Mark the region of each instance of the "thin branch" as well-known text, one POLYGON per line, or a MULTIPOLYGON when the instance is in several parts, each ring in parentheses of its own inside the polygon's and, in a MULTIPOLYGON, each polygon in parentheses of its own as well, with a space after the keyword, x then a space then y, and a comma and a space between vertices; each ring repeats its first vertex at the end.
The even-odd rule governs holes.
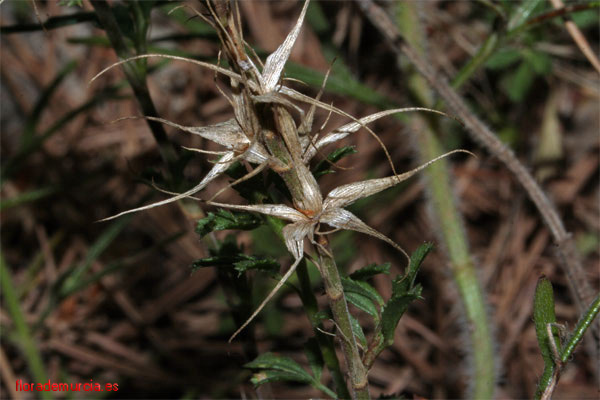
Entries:
MULTIPOLYGON (((588 42, 582 33, 574 22, 568 17, 564 17, 565 26, 570 35, 581 51, 599 74, 600 72, 600 62, 591 48, 588 42)), ((563 0, 550 0, 554 8, 557 10, 564 8, 563 0)))

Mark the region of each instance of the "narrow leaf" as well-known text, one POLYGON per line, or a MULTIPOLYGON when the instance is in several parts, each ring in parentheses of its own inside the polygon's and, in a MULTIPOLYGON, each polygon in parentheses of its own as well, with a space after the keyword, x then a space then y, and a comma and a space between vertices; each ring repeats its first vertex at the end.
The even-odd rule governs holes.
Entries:
POLYGON ((342 283, 345 293, 353 292, 361 295, 368 298, 373 302, 379 306, 383 306, 384 304, 383 298, 380 296, 376 289, 372 287, 369 283, 362 281, 357 281, 347 277, 342 278, 342 283))
POLYGON ((549 280, 543 275, 538 281, 534 298, 534 321, 538 343, 544 363, 544 370, 538 387, 536 393, 536 398, 540 398, 544 388, 553 378, 556 367, 553 355, 553 341, 559 354, 560 354, 560 339, 557 328, 553 326, 551 328, 553 338, 548 333, 547 325, 556 323, 553 289, 549 280))
POLYGON ((355 337, 363 348, 363 349, 367 347, 367 341, 361 326, 359 322, 354 316, 350 315, 350 320, 353 333, 355 337))
POLYGON ((202 238, 210 232, 232 229, 247 230, 252 230, 257 228, 262 224, 262 220, 258 216, 248 213, 233 213, 226 210, 220 209, 215 213, 209 212, 207 217, 201 219, 197 222, 196 231, 202 238))
POLYGON ((296 380, 307 382, 311 381, 312 379, 311 375, 306 371, 294 360, 288 357, 279 355, 269 352, 260 355, 254 360, 244 365, 245 368, 260 369, 270 369, 285 372, 295 377, 296 380))
POLYGON ((424 243, 416 250, 415 250, 411 256, 408 269, 405 275, 400 278, 395 279, 392 286, 393 290, 393 296, 399 296, 407 294, 413 286, 419 269, 425 257, 433 247, 433 243, 424 243))
POLYGON ((381 325, 381 331, 383 335, 385 345, 390 346, 393 342, 395 329, 400 319, 410 304, 412 302, 420 297, 422 288, 418 284, 410 293, 403 295, 392 297, 385 306, 382 312, 381 325))
POLYGON ((347 301, 359 309, 367 313, 373 317, 377 321, 379 321, 379 313, 377 308, 371 300, 367 297, 354 292, 346 292, 345 295, 347 301))
POLYGON ((370 264, 350 274, 350 278, 356 281, 364 281, 373 277, 379 274, 384 274, 389 275, 390 271, 391 264, 388 262, 380 265, 374 264, 376 263, 370 264))

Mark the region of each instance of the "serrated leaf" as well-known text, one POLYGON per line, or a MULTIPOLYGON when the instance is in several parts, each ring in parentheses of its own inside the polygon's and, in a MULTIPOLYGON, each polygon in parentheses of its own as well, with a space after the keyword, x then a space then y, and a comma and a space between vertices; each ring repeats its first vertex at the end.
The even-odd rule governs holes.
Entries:
POLYGON ((367 341, 361 326, 359 322, 354 316, 350 315, 350 320, 353 333, 355 337, 358 341, 362 347, 363 349, 367 348, 367 341))
POLYGON ((326 158, 326 160, 323 160, 318 163, 313 170, 313 174, 316 179, 326 174, 334 173, 335 171, 329 168, 332 164, 337 162, 343 158, 349 155, 357 153, 355 146, 344 146, 346 147, 339 148, 331 152, 326 158))
POLYGON ((241 274, 242 273, 252 269, 256 269, 271 272, 278 272, 280 268, 279 262, 269 257, 264 258, 242 254, 233 254, 231 255, 215 255, 197 260, 193 262, 192 267, 194 271, 199 268, 208 267, 233 266, 233 268, 241 274))
POLYGON ((433 243, 425 243, 415 250, 411 256, 408 269, 404 276, 395 279, 392 283, 392 297, 408 294, 410 290, 413 286, 419 269, 426 255, 433 249, 433 243))
POLYGON ((316 338, 313 337, 308 339, 308 340, 304 346, 304 352, 307 357, 308 362, 314 377, 316 380, 320 380, 322 374, 324 362, 320 348, 316 338))
POLYGON ((356 281, 363 281, 371 278, 376 275, 380 274, 384 274, 389 275, 390 271, 391 264, 389 262, 379 265, 374 263, 366 266, 350 274, 350 278, 356 281))
POLYGON ((313 380, 312 376, 306 371, 295 361, 289 357, 279 355, 269 352, 267 352, 258 356, 256 359, 244 365, 245 368, 262 369, 270 369, 285 372, 295 380, 298 380, 304 382, 309 382, 313 380))
POLYGON ((269 258, 260 258, 253 256, 245 256, 246 259, 239 261, 234 263, 234 267, 238 272, 242 273, 248 270, 256 269, 261 270, 273 272, 278 272, 280 268, 279 263, 275 259, 269 258))
POLYGON ((410 303, 419 298, 422 290, 421 286, 417 285, 412 289, 410 293, 393 297, 388 302, 383 308, 381 320, 381 330, 384 340, 385 345, 388 346, 393 343, 394 333, 400 319, 410 304, 410 303))
POLYGON ((261 225, 262 221, 258 216, 248 213, 234 213, 220 208, 216 213, 209 212, 208 216, 199 220, 196 227, 196 232, 202 237, 211 232, 231 229, 252 230, 261 225))

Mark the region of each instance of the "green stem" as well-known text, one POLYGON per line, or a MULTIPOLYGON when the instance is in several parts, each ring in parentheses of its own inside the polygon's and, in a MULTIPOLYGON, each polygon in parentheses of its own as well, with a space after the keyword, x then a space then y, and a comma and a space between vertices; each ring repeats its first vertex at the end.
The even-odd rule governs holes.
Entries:
POLYGON ((353 399, 370 399, 367 374, 367 370, 363 364, 353 332, 350 319, 350 315, 345 297, 341 280, 337 266, 334 259, 331 254, 331 249, 325 237, 322 235, 319 239, 320 244, 317 248, 321 266, 321 271, 329 303, 339 334, 343 351, 350 376, 353 399))
MULTIPOLYGON (((432 219, 439 222, 439 229, 450 259, 453 276, 464 305, 471 342, 470 346, 474 364, 471 369, 474 376, 474 383, 472 398, 493 398, 495 374, 493 340, 486 309, 484 296, 478 280, 473 262, 470 255, 461 217, 457 208, 451 187, 448 180, 448 163, 443 159, 428 168, 425 173, 429 181, 430 200, 436 217, 432 219)), ((440 143, 431 130, 426 127, 419 133, 419 141, 420 153, 423 160, 429 160, 443 153, 440 143)))
POLYGON ((572 334, 568 342, 565 346, 561 355, 561 362, 566 363, 571 356, 575 348, 582 339, 585 333, 592 323, 595 318, 598 314, 600 310, 600 293, 592 303, 583 316, 579 321, 572 334))
MULTIPOLYGON (((12 318, 19 342, 33 378, 38 383, 44 384, 48 380, 43 361, 32 336, 21 309, 11 274, 4 259, 4 255, 0 252, 0 283, 4 299, 4 304, 8 310, 12 318)), ((53 397, 50 392, 42 391, 39 395, 45 399, 52 399, 53 397)))
MULTIPOLYGON (((448 175, 448 164, 446 160, 440 160, 425 171, 428 181, 428 189, 433 210, 436 216, 430 220, 438 224, 438 231, 448 253, 453 276, 463 302, 468 323, 473 361, 472 371, 474 375, 472 398, 492 398, 494 391, 495 370, 494 361, 493 341, 482 289, 476 275, 475 267, 470 256, 467 239, 462 224, 462 219, 454 198, 448 175)), ((398 25, 406 39, 422 56, 425 52, 426 42, 418 22, 419 18, 413 2, 401 3, 402 8, 399 14, 398 25)), ((418 129, 418 150, 422 160, 429 160, 441 155, 444 151, 431 126, 417 116, 413 120, 420 125, 418 129)), ((411 84, 412 95, 426 106, 430 106, 433 96, 421 75, 413 74, 411 80, 419 82, 411 84)), ((489 52, 489 50, 481 55, 463 74, 458 83, 460 86, 475 70, 489 52)), ((488 44, 487 48, 493 48, 497 42, 496 38, 488 44)))

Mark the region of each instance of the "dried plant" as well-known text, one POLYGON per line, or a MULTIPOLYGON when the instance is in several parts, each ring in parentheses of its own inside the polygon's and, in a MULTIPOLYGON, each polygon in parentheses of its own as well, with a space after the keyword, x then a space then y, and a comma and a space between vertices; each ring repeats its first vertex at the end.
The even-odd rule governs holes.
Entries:
MULTIPOLYGON (((412 300, 419 297, 420 287, 413 283, 420 263, 430 247, 426 246, 411 257, 394 241, 367 225, 356 216, 344 208, 361 199, 397 185, 443 157, 459 152, 473 154, 465 150, 451 151, 405 173, 397 174, 385 146, 366 125, 380 118, 397 113, 419 111, 447 114, 427 108, 417 107, 388 110, 358 119, 331 105, 305 95, 284 84, 283 71, 300 32, 310 1, 306 0, 294 26, 282 44, 263 63, 254 53, 245 51, 248 47, 243 38, 239 13, 228 2, 208 1, 204 13, 193 10, 215 28, 222 45, 222 54, 229 64, 229 68, 174 56, 155 54, 140 55, 115 63, 98 74, 93 80, 111 68, 134 60, 157 57, 187 61, 212 70, 228 78, 230 83, 230 94, 223 93, 233 108, 234 118, 211 126, 191 127, 149 115, 146 119, 166 124, 217 143, 226 149, 221 152, 211 152, 200 149, 192 150, 221 156, 207 175, 192 189, 155 203, 122 212, 105 220, 113 219, 123 215, 156 207, 195 195, 240 160, 252 165, 251 170, 205 202, 212 206, 267 215, 291 222, 280 230, 287 248, 295 261, 265 299, 231 337, 230 342, 252 321, 295 271, 305 255, 305 239, 309 240, 318 253, 318 260, 311 255, 323 278, 338 336, 342 345, 350 378, 351 393, 354 398, 369 398, 367 373, 379 353, 393 342, 393 332, 401 316, 412 300), (366 234, 385 241, 403 253, 410 263, 405 275, 394 280, 394 294, 387 305, 368 283, 358 280, 345 284, 337 269, 334 256, 326 238, 328 232, 320 231, 323 224, 338 230, 350 230, 366 234), (324 196, 310 168, 310 162, 325 146, 336 142, 355 132, 364 127, 381 145, 395 174, 388 177, 366 180, 339 186, 324 196), (269 169, 281 177, 291 197, 292 204, 226 204, 213 201, 223 190, 253 178, 265 169, 269 169), (360 355, 355 332, 345 296, 349 285, 375 300, 379 308, 375 315, 375 333, 360 355), (316 107, 349 118, 353 121, 331 131, 320 138, 313 131, 313 119, 316 107), (311 105, 306 113, 297 103, 311 105), (298 116, 300 123, 295 123, 294 114, 298 116)), ((249 366, 278 370, 271 354, 269 359, 249 366)), ((273 375, 256 383, 262 383, 278 378, 273 375)), ((324 388, 311 381, 317 387, 324 388)))

